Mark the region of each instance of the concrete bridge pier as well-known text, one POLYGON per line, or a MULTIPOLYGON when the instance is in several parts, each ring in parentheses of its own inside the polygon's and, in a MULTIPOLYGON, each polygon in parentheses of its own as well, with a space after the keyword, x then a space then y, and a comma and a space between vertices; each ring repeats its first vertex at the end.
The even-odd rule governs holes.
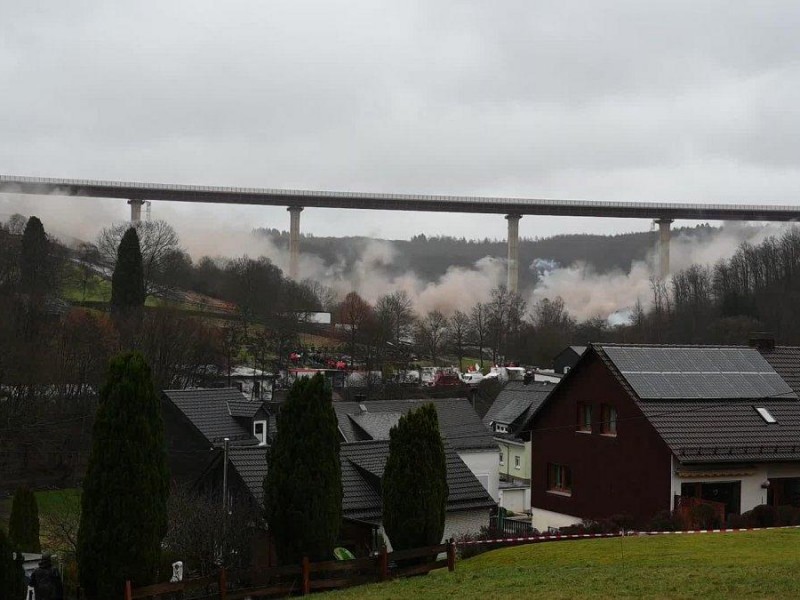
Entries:
POLYGON ((507 288, 509 292, 518 293, 519 259, 519 222, 522 216, 518 214, 509 214, 505 217, 508 222, 508 228, 507 241, 508 247, 507 270, 507 288))
POLYGON ((141 222, 141 211, 144 201, 140 199, 131 199, 127 201, 131 208, 131 216, 130 220, 131 224, 135 225, 141 222))
POLYGON ((671 231, 670 227, 673 220, 666 218, 661 218, 654 221, 659 227, 659 234, 657 247, 658 249, 658 278, 664 279, 670 274, 670 253, 671 231))
POLYGON ((291 206, 286 209, 290 214, 290 227, 289 250, 290 255, 289 260, 289 277, 295 280, 298 278, 300 245, 300 214, 303 210, 303 207, 295 206, 291 206))

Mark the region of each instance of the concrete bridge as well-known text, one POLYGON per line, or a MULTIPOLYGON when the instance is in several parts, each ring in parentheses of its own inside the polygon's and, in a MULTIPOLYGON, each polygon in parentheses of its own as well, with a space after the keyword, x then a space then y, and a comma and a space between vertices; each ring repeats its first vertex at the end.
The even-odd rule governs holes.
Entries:
POLYGON ((674 203, 618 202, 501 197, 488 197, 340 192, 224 187, 26 177, 0 175, 0 193, 120 199, 125 199, 131 207, 131 222, 138 222, 141 218, 141 208, 145 201, 155 200, 225 204, 286 206, 290 214, 290 277, 297 278, 300 240, 300 214, 305 207, 459 213, 504 214, 508 224, 508 288, 514 292, 518 287, 518 226, 523 215, 538 215, 652 219, 659 225, 659 275, 664 278, 669 272, 670 225, 675 219, 782 222, 800 220, 800 207, 775 205, 741 205, 674 203))

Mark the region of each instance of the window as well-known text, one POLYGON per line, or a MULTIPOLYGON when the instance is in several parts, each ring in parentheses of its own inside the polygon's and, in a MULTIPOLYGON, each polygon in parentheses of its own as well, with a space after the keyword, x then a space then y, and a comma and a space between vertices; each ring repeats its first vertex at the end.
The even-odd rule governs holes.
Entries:
POLYGON ((499 462, 500 465, 504 465, 504 452, 502 451, 500 451, 499 462))
POLYGON ((617 434, 617 412, 615 407, 608 405, 602 405, 602 427, 601 431, 603 435, 616 436, 617 434))
POLYGON ((508 427, 507 425, 495 424, 495 432, 502 433, 507 433, 508 431, 508 427))
POLYGON ((264 446, 267 444, 266 433, 266 421, 254 421, 253 426, 253 432, 254 436, 258 439, 260 446, 264 446))
POLYGON ((548 491, 564 494, 571 494, 572 488, 571 471, 569 467, 562 465, 552 464, 548 464, 548 491))
POLYGON ((758 413, 766 423, 771 424, 777 423, 777 421, 773 415, 765 408, 761 407, 756 407, 756 410, 758 413))
POLYGON ((591 433, 592 409, 591 405, 582 403, 578 403, 577 427, 577 431, 582 432, 591 433))
POLYGON ((521 460, 520 456, 515 456, 515 469, 520 469, 521 467, 521 460))

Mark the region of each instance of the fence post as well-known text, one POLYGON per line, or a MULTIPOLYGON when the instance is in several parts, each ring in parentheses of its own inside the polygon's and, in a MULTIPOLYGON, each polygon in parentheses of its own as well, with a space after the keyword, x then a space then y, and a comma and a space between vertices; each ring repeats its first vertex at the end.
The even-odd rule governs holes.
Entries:
POLYGON ((223 566, 219 571, 218 576, 218 580, 219 594, 220 600, 226 600, 227 592, 227 577, 226 570, 223 566))
POLYGON ((452 537, 448 542, 447 549, 447 564, 449 573, 455 571, 455 543, 452 537))
POLYGON ((380 581, 386 581, 389 577, 389 569, 388 552, 386 546, 383 546, 380 551, 379 558, 379 573, 380 581))
POLYGON ((310 565, 308 557, 304 555, 302 562, 302 594, 307 596, 310 592, 310 565))
POLYGON ((125 585, 125 600, 132 600, 132 593, 131 582, 130 580, 126 580, 125 585))

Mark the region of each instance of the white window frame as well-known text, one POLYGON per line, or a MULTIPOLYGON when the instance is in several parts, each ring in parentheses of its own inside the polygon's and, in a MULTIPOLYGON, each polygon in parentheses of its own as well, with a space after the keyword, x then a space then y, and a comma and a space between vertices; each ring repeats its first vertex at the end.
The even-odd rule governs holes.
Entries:
POLYGON ((500 450, 499 457, 499 463, 501 466, 505 464, 504 461, 504 451, 502 450, 500 450))
POLYGON ((267 446, 267 420, 260 420, 258 421, 253 421, 253 434, 259 441, 259 446, 267 446), (262 433, 260 436, 257 432, 256 429, 258 425, 262 425, 262 433))
POLYGON ((514 468, 518 470, 521 469, 521 458, 519 455, 515 455, 515 463, 514 468))
POLYGON ((771 414, 767 408, 763 407, 754 407, 763 420, 768 424, 773 424, 777 423, 777 419, 771 414))

